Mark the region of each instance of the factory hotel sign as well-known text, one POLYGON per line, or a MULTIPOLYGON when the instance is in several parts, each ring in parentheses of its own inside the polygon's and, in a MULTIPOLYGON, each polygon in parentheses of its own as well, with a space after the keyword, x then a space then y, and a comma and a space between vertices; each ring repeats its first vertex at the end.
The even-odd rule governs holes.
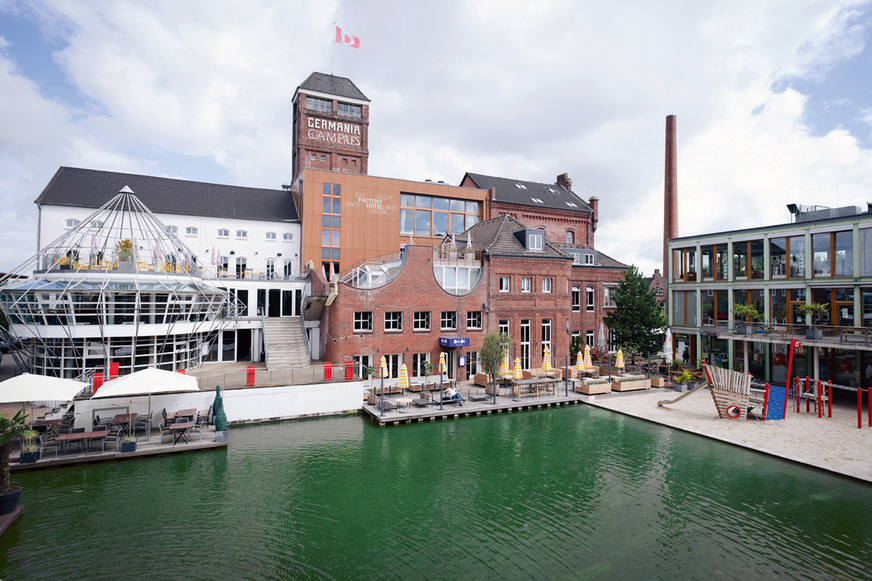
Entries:
POLYGON ((308 138, 315 141, 320 141, 332 144, 359 147, 361 146, 361 130, 359 125, 352 123, 309 117, 307 120, 308 127, 307 134, 308 138))

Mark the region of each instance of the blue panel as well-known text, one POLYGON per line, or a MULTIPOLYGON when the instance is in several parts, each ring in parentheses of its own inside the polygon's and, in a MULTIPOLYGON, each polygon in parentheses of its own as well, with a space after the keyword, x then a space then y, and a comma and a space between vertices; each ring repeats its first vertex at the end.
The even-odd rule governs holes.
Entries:
POLYGON ((787 388, 780 386, 770 385, 766 417, 765 420, 781 420, 784 416, 787 397, 787 388))
POLYGON ((439 345, 443 347, 458 347, 469 346, 470 342, 469 338, 455 337, 440 337, 439 341, 439 345))

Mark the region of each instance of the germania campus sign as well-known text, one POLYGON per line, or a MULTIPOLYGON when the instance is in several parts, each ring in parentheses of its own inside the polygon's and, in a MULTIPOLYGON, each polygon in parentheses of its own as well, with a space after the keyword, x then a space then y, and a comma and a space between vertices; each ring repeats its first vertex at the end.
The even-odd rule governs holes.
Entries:
POLYGON ((309 139, 340 145, 344 145, 356 147, 361 147, 361 136, 360 126, 356 124, 309 117, 307 121, 308 123, 308 130, 307 135, 309 139))

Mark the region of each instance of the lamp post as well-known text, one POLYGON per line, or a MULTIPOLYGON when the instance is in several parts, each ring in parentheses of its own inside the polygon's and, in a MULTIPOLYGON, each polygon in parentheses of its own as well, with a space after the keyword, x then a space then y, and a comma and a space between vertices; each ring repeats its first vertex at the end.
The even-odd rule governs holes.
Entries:
POLYGON ((567 355, 565 359, 564 379, 565 391, 565 397, 569 398, 568 397, 568 366, 569 356, 567 355))
POLYGON ((611 361, 611 359, 612 351, 608 351, 607 354, 609 370, 609 381, 611 384, 612 380, 611 361))

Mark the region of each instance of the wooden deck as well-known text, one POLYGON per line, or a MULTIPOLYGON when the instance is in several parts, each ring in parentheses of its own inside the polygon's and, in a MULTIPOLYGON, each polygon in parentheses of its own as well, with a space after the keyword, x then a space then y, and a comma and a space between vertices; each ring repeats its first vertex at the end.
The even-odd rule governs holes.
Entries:
MULTIPOLYGON (((417 407, 413 404, 382 413, 379 405, 364 404, 362 410, 365 417, 379 426, 390 426, 448 419, 454 419, 486 415, 556 407, 578 404, 591 396, 569 390, 567 396, 562 382, 560 382, 552 395, 527 396, 520 398, 513 398, 507 389, 502 390, 502 395, 496 397, 496 404, 492 396, 488 396, 484 401, 472 401, 473 398, 477 400, 485 396, 483 388, 477 386, 473 387, 462 385, 459 390, 465 399, 462 406, 457 404, 443 404, 442 409, 438 403, 424 407, 417 407)), ((394 402, 397 398, 386 396, 387 401, 394 402)), ((439 392, 434 392, 437 398, 439 392)))
POLYGON ((91 463, 135 459, 147 457, 223 448, 227 447, 228 441, 215 442, 215 430, 211 426, 202 430, 202 440, 195 435, 191 436, 189 444, 182 441, 174 446, 170 438, 165 438, 163 444, 159 444, 160 436, 159 431, 153 431, 150 440, 140 438, 137 443, 137 449, 132 452, 116 452, 115 444, 107 445, 107 452, 101 452, 98 443, 93 446, 94 450, 74 453, 58 453, 57 458, 53 451, 47 451, 44 456, 35 462, 22 464, 18 463, 17 458, 12 458, 10 464, 11 471, 16 472, 91 463))

